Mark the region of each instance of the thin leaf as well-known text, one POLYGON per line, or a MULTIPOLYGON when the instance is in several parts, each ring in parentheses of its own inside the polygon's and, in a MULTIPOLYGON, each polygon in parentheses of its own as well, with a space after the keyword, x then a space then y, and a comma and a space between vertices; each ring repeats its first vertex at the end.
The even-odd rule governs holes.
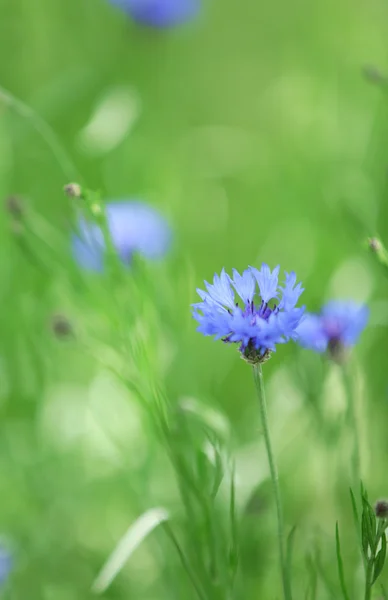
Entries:
POLYGON ((147 511, 143 514, 130 526, 109 557, 95 580, 92 587, 93 593, 102 593, 107 589, 127 561, 136 549, 151 532, 160 524, 168 520, 169 516, 167 512, 164 508, 155 508, 147 511))
POLYGON ((377 555, 374 564, 372 584, 376 581, 380 574, 384 566, 386 555, 386 551, 387 545, 385 531, 381 537, 381 548, 377 555))
POLYGON ((343 563, 341 553, 340 541, 339 530, 338 522, 336 522, 336 553, 337 557, 338 571, 341 587, 342 593, 344 600, 350 600, 350 598, 347 591, 344 573, 343 563))
MULTIPOLYGON (((362 501, 363 506, 362 519, 362 543, 365 554, 367 545, 368 544, 373 554, 376 549, 376 517, 373 509, 370 505, 367 499, 366 493, 363 494, 362 501)), ((367 554, 364 555, 367 557, 367 554)))
POLYGON ((360 521, 357 506, 356 500, 353 492, 351 488, 349 490, 350 492, 352 507, 354 522, 357 530, 357 534, 359 535, 360 525, 360 521))
POLYGON ((309 593, 309 598, 312 600, 316 600, 317 592, 317 586, 318 578, 316 566, 313 561, 311 557, 312 556, 307 555, 306 558, 306 562, 308 570, 309 568, 310 574, 310 583, 309 590, 311 590, 311 593, 309 593))
POLYGON ((292 561, 294 544, 294 540, 297 527, 294 525, 291 530, 287 538, 286 553, 287 568, 289 575, 292 571, 292 561))
POLYGON ((381 584, 381 591, 383 595, 383 598, 384 600, 388 600, 388 593, 383 584, 381 584))
POLYGON ((181 560, 182 565, 186 571, 195 589, 200 600, 206 600, 204 593, 193 571, 192 570, 188 560, 187 560, 178 540, 167 522, 162 525, 173 544, 181 560))
POLYGON ((235 467, 233 463, 231 471, 230 498, 229 512, 230 518, 230 527, 231 539, 229 557, 229 564, 231 569, 232 577, 233 581, 237 570, 239 558, 238 553, 238 534, 236 513, 235 480, 235 467))
POLYGON ((332 600, 337 600, 337 594, 335 589, 332 583, 327 576, 322 566, 320 557, 320 553, 319 548, 316 548, 315 555, 315 562, 318 573, 329 595, 331 596, 332 600))
POLYGON ((230 425, 228 420, 222 413, 192 397, 185 397, 179 400, 179 407, 185 412, 193 415, 201 422, 212 431, 219 435, 223 439, 228 439, 230 432, 230 425))

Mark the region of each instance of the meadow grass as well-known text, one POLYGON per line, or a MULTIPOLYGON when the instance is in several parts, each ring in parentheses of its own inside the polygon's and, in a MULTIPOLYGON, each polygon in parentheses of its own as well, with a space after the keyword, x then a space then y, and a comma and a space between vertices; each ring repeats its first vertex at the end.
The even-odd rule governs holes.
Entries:
POLYGON ((137 26, 103 0, 39 1, 1 0, 0 15, 0 195, 5 199, 0 216, 1 239, 0 468, 0 539, 13 555, 13 569, 1 592, 8 599, 71 600, 93 598, 165 600, 282 599, 275 508, 252 371, 233 348, 199 336, 189 310, 197 289, 216 272, 265 263, 296 271, 304 285, 303 304, 315 311, 329 298, 351 298, 370 305, 369 325, 351 355, 345 380, 342 367, 292 343, 280 347, 264 368, 269 422, 281 487, 285 534, 284 547, 294 600, 351 600, 387 597, 388 576, 383 566, 385 520, 374 520, 373 502, 388 495, 386 470, 388 405, 385 361, 388 317, 385 251, 369 252, 367 238, 375 235, 387 242, 387 207, 386 6, 379 2, 356 7, 349 1, 314 4, 303 1, 263 5, 252 0, 205 3, 196 21, 170 31, 157 32, 137 26), (173 249, 162 262, 150 263, 137 257, 130 270, 122 266, 111 247, 108 267, 101 274, 82 272, 70 253, 70 234, 81 208, 94 218, 104 212, 104 199, 142 198, 167 216, 174 232, 173 249), (91 202, 65 196, 62 187, 73 181, 92 191, 91 202), (7 202, 10 195, 20 198, 21 215, 7 202), (364 65, 373 65, 380 77, 365 76, 364 65), (354 421, 357 425, 358 449, 356 458, 354 421))

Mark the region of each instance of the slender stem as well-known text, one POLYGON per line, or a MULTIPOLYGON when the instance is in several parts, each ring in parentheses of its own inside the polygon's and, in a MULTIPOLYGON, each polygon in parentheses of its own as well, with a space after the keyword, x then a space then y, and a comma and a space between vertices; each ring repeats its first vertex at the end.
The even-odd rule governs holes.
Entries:
POLYGON ((352 462, 352 470, 353 484, 357 490, 362 478, 361 463, 360 442, 356 411, 355 400, 351 378, 351 375, 346 365, 342 365, 342 370, 343 380, 346 394, 347 406, 347 412, 348 426, 352 434, 353 439, 352 462))
POLYGON ((30 107, 19 99, 14 96, 10 91, 0 85, 0 102, 3 102, 9 106, 22 117, 28 120, 38 133, 45 141, 50 148, 64 174, 69 181, 77 178, 77 170, 68 154, 63 147, 56 134, 49 124, 30 107))
POLYGON ((372 580, 373 564, 373 560, 374 559, 370 558, 367 563, 366 575, 364 600, 370 600, 371 596, 372 586, 372 580))
POLYGON ((191 568, 189 563, 186 558, 184 553, 174 533, 171 528, 167 522, 165 521, 164 526, 166 532, 173 544, 180 558, 182 565, 186 571, 187 574, 192 583, 197 595, 200 600, 206 600, 204 593, 194 573, 191 568))
POLYGON ((278 536, 279 551, 284 597, 285 600, 292 600, 292 595, 286 559, 284 544, 284 525, 278 474, 271 444, 269 428, 268 423, 264 384, 262 369, 261 364, 255 364, 253 367, 254 378, 259 402, 260 413, 270 471, 275 499, 277 516, 278 536))

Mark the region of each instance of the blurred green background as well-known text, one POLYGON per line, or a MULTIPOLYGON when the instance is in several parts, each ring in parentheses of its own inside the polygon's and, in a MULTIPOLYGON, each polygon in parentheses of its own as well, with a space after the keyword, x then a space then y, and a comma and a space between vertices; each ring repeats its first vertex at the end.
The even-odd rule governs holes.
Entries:
MULTIPOLYGON (((107 281, 70 285, 68 273, 75 271, 69 251, 61 245, 71 228, 71 204, 61 190, 72 178, 110 198, 141 197, 166 214, 174 230, 174 248, 165 265, 154 266, 154 295, 145 301, 144 314, 150 309, 149 349, 172 406, 190 398, 217 411, 227 432, 227 445, 236 461, 237 494, 241 515, 241 557, 237 598, 279 598, 274 525, 265 456, 250 370, 231 348, 197 335, 188 305, 196 300, 195 289, 224 267, 229 271, 264 262, 295 271, 304 284, 303 302, 313 311, 327 298, 353 298, 371 305, 371 322, 353 356, 352 365, 362 427, 363 471, 370 498, 387 495, 388 420, 387 367, 388 282, 365 248, 366 236, 377 233, 388 241, 387 172, 387 97, 386 93, 388 8, 384 0, 268 3, 251 0, 204 0, 199 16, 187 25, 163 31, 140 27, 104 0, 0 0, 0 85, 36 112, 53 128, 76 170, 66 174, 35 126, 41 122, 24 115, 0 93, 0 196, 21 195, 34 217, 35 232, 24 245, 23 236, 5 210, 1 212, 0 465, 0 531, 14 554, 15 566, 5 594, 14 599, 70 600, 93 597, 90 589, 98 571, 131 522, 148 509, 160 505, 180 512, 173 472, 136 403, 112 375, 75 340, 62 344, 53 338, 49 325, 52 314, 61 312, 73 319, 96 354, 110 357, 108 343, 101 350, 92 333, 105 327, 107 281), (367 77, 365 66, 377 68, 377 75, 367 77)), ((290 343, 280 349, 265 367, 270 415, 283 488, 287 528, 298 525, 295 575, 300 598, 310 575, 305 557, 316 548, 317 539, 334 591, 332 596, 321 584, 317 598, 339 597, 334 562, 334 523, 339 518, 345 532, 343 544, 354 567, 354 586, 359 581, 347 486, 341 484, 348 471, 348 437, 337 435, 343 421, 343 392, 338 370, 290 343), (325 437, 312 409, 321 386, 329 435, 325 437)), ((136 552, 105 593, 106 598, 163 599, 195 597, 176 556, 161 532, 156 532, 136 552)))

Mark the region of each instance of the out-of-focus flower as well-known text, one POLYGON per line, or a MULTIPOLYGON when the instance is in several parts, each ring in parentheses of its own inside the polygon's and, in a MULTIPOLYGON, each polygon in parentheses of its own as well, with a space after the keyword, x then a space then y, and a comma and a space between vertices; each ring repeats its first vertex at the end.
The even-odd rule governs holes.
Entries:
POLYGON ((260 270, 250 267, 240 275, 237 270, 233 270, 233 279, 223 270, 220 276, 215 274, 212 285, 205 281, 207 292, 197 289, 202 302, 193 305, 193 316, 199 323, 197 330, 204 335, 210 335, 229 343, 237 342, 243 358, 251 363, 263 362, 269 358, 271 351, 275 351, 276 344, 283 343, 296 338, 296 329, 300 322, 304 311, 304 307, 295 307, 303 290, 301 283, 296 284, 296 273, 286 274, 284 287, 278 285, 279 266, 272 270, 264 263, 260 270))
POLYGON ((196 14, 199 9, 199 0, 110 0, 110 2, 123 10, 131 16, 135 21, 156 28, 164 28, 180 24, 191 19, 196 14))
POLYGON ((388 504, 387 500, 380 500, 376 502, 375 507, 375 513, 378 518, 387 519, 388 517, 388 504))
POLYGON ((54 334, 58 339, 62 339, 69 338, 74 332, 72 324, 70 320, 64 315, 59 313, 52 315, 50 323, 51 329, 54 334))
POLYGON ((307 314, 297 329, 299 343, 304 347, 312 349, 318 352, 325 352, 327 349, 332 356, 335 359, 343 350, 355 345, 361 333, 366 326, 369 315, 369 310, 367 306, 359 304, 353 301, 336 301, 334 300, 327 303, 322 309, 320 314, 307 314))
POLYGON ((12 568, 13 561, 10 553, 4 545, 0 544, 0 586, 4 584, 12 568))
MULTIPOLYGON (((163 257, 169 248, 171 240, 171 230, 165 218, 156 210, 150 206, 139 201, 130 200, 119 202, 108 202, 105 207, 107 223, 113 244, 123 264, 130 264, 133 254, 138 253, 149 259, 155 259, 163 257)), ((99 271, 103 268, 105 249, 104 236, 100 226, 81 217, 78 223, 78 232, 72 235, 72 247, 74 256, 81 267, 91 270, 99 271)))
POLYGON ((8 213, 15 219, 20 219, 23 217, 25 210, 24 202, 20 197, 15 195, 11 195, 6 198, 5 203, 5 207, 8 213))

